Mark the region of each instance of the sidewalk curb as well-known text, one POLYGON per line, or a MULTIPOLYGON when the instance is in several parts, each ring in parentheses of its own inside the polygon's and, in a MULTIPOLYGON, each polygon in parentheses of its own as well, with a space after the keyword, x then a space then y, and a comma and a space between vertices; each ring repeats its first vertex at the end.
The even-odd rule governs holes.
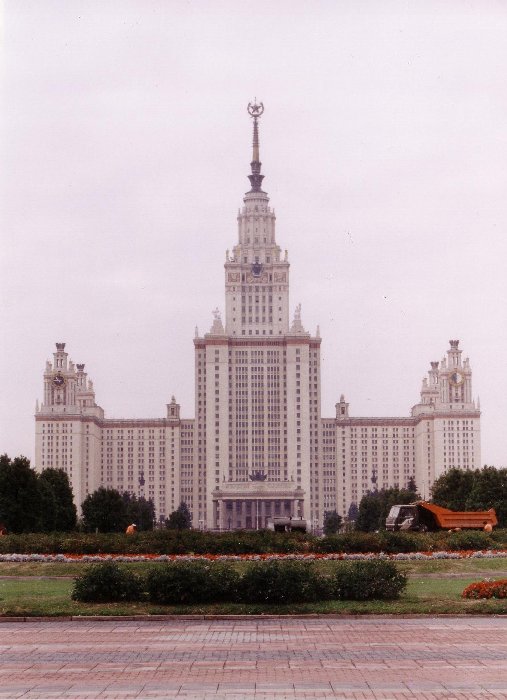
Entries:
POLYGON ((198 621, 262 621, 295 619, 296 620, 346 620, 405 619, 423 619, 427 618, 450 619, 461 619, 465 618, 480 619, 502 618, 506 615, 496 614, 448 614, 444 613, 426 614, 352 614, 327 614, 261 615, 263 614, 247 615, 143 615, 122 616, 106 615, 100 616, 96 615, 84 616, 12 616, 0 617, 0 623, 45 622, 161 622, 198 621))

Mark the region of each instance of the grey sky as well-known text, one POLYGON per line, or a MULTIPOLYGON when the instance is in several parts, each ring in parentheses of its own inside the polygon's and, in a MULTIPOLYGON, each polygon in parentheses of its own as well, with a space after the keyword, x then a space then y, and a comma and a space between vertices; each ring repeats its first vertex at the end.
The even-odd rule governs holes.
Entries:
POLYGON ((506 223, 507 219, 507 4, 499 0, 323 1, 86 1, 7 0, 3 5, 2 240, 2 387, 0 452, 33 456, 35 398, 42 398, 42 372, 56 341, 65 341, 72 360, 85 363, 107 417, 161 417, 173 392, 181 403, 183 416, 194 417, 193 334, 209 330, 214 306, 224 307, 223 261, 236 240, 236 213, 247 187, 252 127, 245 107, 255 96, 266 105, 260 128, 264 183, 277 213, 277 239, 291 261, 291 307, 301 302, 303 323, 312 333, 320 323, 322 351, 323 416, 334 416, 334 404, 344 392, 354 415, 406 415, 418 399, 421 381, 431 362, 444 356, 450 338, 459 338, 474 371, 474 394, 482 399, 482 462, 507 467, 507 380, 504 365, 507 343, 506 223))

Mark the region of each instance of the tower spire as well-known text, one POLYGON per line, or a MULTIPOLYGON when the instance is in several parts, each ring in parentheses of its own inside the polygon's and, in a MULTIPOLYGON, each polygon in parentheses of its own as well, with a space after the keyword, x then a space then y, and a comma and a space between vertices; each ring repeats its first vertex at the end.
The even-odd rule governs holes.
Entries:
POLYGON ((255 99, 254 103, 249 103, 247 109, 248 112, 253 119, 253 152, 251 164, 251 173, 248 177, 251 184, 251 188, 250 192, 262 192, 261 186, 264 175, 261 174, 261 166, 259 150, 258 120, 262 115, 264 111, 264 107, 262 102, 258 104, 255 99))

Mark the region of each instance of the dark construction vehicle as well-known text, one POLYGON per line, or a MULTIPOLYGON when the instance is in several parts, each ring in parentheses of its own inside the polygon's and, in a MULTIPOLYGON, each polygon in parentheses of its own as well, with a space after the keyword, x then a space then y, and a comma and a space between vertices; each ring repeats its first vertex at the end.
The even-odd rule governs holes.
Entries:
POLYGON ((287 532, 298 531, 303 533, 307 531, 307 521, 301 517, 274 517, 267 519, 267 529, 277 532, 287 532))
POLYGON ((497 525, 497 518, 494 508, 487 511, 454 511, 423 501, 419 501, 408 505, 401 504, 392 506, 386 521, 386 529, 392 531, 404 530, 409 531, 433 531, 441 529, 451 530, 470 529, 483 529, 486 524, 493 526, 497 525))

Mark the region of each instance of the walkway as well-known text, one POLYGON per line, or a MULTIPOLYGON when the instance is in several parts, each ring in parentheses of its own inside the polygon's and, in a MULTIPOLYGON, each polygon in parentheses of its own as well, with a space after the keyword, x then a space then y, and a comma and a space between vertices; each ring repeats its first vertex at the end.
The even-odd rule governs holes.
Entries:
POLYGON ((227 700, 276 700, 301 698, 384 699, 412 698, 437 699, 507 698, 507 618, 370 618, 296 618, 204 620, 108 621, 4 622, 0 624, 0 698, 173 698, 227 700))

